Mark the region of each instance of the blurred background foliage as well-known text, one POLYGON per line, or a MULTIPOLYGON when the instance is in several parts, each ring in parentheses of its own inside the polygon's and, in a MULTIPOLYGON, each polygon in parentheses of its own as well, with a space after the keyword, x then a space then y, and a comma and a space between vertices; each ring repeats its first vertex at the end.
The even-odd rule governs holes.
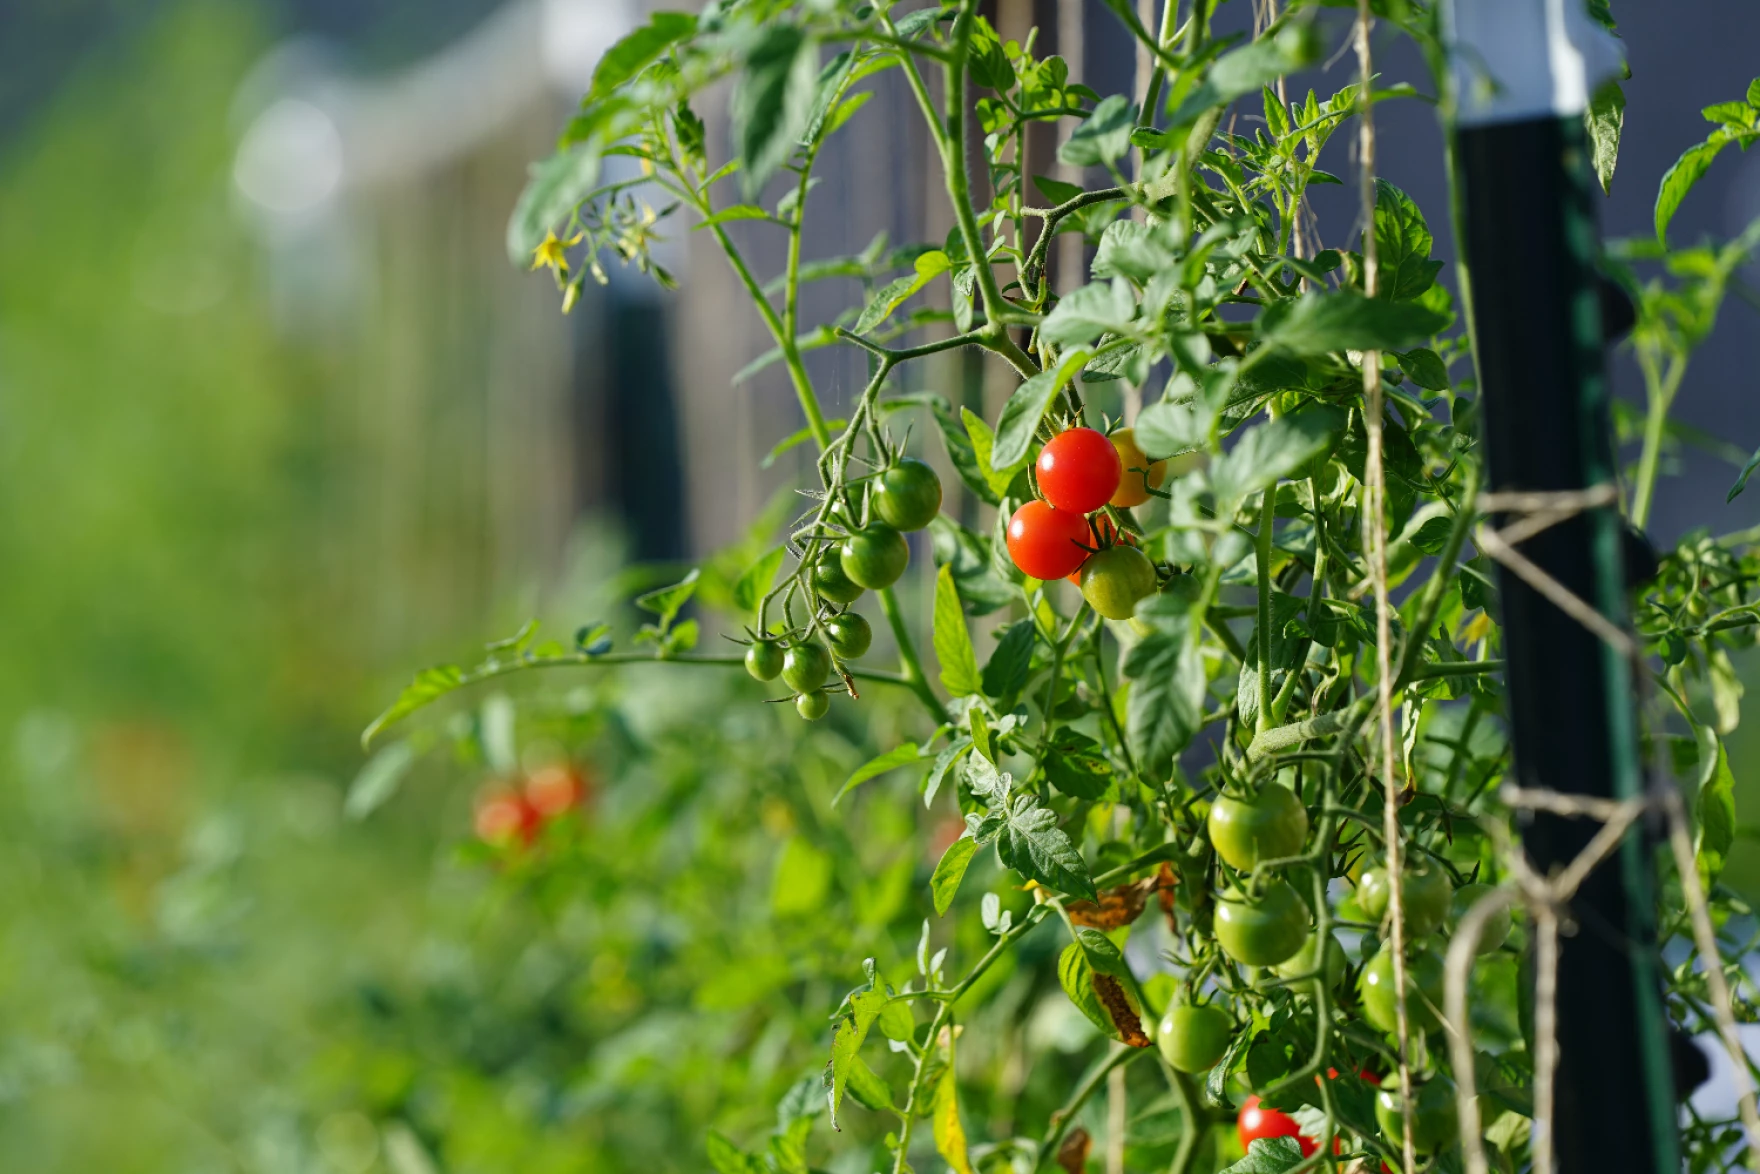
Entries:
MULTIPOLYGON (((411 671, 538 612, 560 632, 599 615, 630 629, 622 553, 706 548, 698 517, 637 515, 656 499, 652 468, 600 484, 596 466, 508 478, 559 416, 537 416, 489 451, 493 404, 448 369, 523 392, 575 361, 579 384, 612 369, 656 396, 665 373, 615 350, 659 321, 615 306, 565 332, 539 280, 520 303, 475 278, 519 284, 500 258, 500 222, 553 120, 532 116, 453 215, 394 188, 345 245, 367 273, 327 326, 289 309, 274 250, 239 207, 231 181, 253 69, 289 33, 319 33, 344 45, 358 68, 392 70, 440 50, 492 13, 490 1, 20 0, 0 7, 0 540, 0 1043, 0 1170, 308 1174, 698 1169, 708 1127, 751 1144, 776 1125, 764 1105, 816 1108, 830 1015, 867 955, 893 976, 914 970, 928 873, 951 829, 916 803, 913 778, 889 777, 830 807, 849 770, 900 737, 900 715, 886 696, 807 728, 743 678, 654 669, 526 684, 427 730, 431 745, 395 797, 363 824, 343 814, 362 725, 411 671), (473 793, 528 757, 569 754, 593 783, 591 801, 523 853, 465 849, 473 793), (436 288, 476 292, 533 332, 505 340, 501 367, 467 348, 481 304, 433 308, 436 288), (413 219, 420 234, 400 245, 383 222, 413 219)), ((962 1057, 1000 1096, 966 1109, 994 1137, 1069 1084, 1093 1031, 1061 995, 1049 964, 992 971, 1005 993, 962 1057)), ((731 491, 718 469, 755 466, 788 409, 723 382, 757 352, 724 341, 674 361, 717 373, 692 393, 737 407, 738 434, 701 404, 680 424, 696 497, 747 519, 789 466, 731 491), (726 450, 705 467, 692 427, 726 450)), ((651 436, 658 397, 581 425, 651 436)), ((1750 725, 1730 745, 1746 788, 1757 756, 1750 725)), ((968 910, 953 949, 975 955, 988 936, 968 910)), ((1760 887, 1760 853, 1725 874, 1760 887)), ((839 226, 859 249, 874 226, 839 226)))

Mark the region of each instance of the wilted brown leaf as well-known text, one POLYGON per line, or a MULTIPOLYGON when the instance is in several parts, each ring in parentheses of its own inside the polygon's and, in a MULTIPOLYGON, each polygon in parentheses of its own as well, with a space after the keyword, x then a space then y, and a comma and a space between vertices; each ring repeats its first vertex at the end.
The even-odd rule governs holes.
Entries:
POLYGON ((1093 990, 1117 1029, 1122 1043, 1132 1047, 1148 1047, 1151 1041, 1144 1031, 1140 1019, 1119 981, 1110 975, 1095 972, 1092 977, 1093 990))

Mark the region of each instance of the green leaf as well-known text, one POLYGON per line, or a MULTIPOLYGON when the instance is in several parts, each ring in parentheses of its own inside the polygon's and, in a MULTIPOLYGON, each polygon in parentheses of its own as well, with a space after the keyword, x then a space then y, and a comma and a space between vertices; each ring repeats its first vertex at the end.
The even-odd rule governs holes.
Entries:
POLYGON ((1213 1102, 1222 1103, 1228 1077, 1245 1053, 1256 1034, 1248 1029, 1236 1033, 1223 1056, 1211 1069, 1206 1079, 1206 1093, 1213 1102))
POLYGON ((1086 120, 1082 122, 1058 150, 1059 162, 1080 167, 1112 164, 1129 152, 1131 133, 1137 122, 1135 105, 1124 95, 1114 94, 1100 102, 1086 120))
POLYGON ((1602 84, 1595 92, 1584 115, 1586 129, 1590 140, 1593 167, 1604 193, 1610 193, 1612 179, 1617 161, 1626 103, 1623 89, 1618 80, 1610 79, 1602 84))
POLYGON ((733 597, 736 606, 743 612, 755 612, 773 585, 786 553, 785 547, 778 546, 767 553, 741 575, 733 587, 733 597))
POLYGON ((1044 176, 1034 175, 1033 182, 1054 206, 1061 205, 1083 194, 1084 190, 1081 185, 1067 182, 1044 176))
POLYGON ((1681 202, 1707 171, 1717 156, 1735 138, 1726 131, 1720 130, 1713 133, 1707 140, 1687 149, 1662 177, 1655 206, 1654 217, 1655 230, 1658 240, 1666 243, 1667 229, 1681 202))
POLYGON ((1040 326, 1040 339, 1060 347, 1087 345, 1106 333, 1128 333, 1137 308, 1136 299, 1128 283, 1120 277, 1108 282, 1094 282, 1072 291, 1059 301, 1040 326))
POLYGON ((932 250, 916 257, 913 274, 896 279, 875 293, 870 299, 852 329, 852 333, 865 334, 889 317, 901 304, 923 288, 933 279, 951 268, 951 263, 946 253, 939 250, 932 250))
POLYGON ((375 719, 362 734, 362 747, 367 747, 379 732, 458 688, 465 683, 465 671, 457 665, 441 665, 422 670, 390 706, 375 719))
POLYGON ((858 1055, 853 1061, 848 1072, 846 1086, 848 1094, 866 1109, 882 1112, 889 1111, 896 1112, 890 1087, 858 1055))
POLYGON ((1079 347, 1064 353, 1056 367, 1036 374, 1017 387, 1003 407, 998 423, 991 458, 993 464, 1007 468, 1024 462, 1032 444, 1039 424, 1054 397, 1085 364, 1091 356, 1087 350, 1079 347))
POLYGON ((652 14, 648 25, 639 27, 624 37, 604 53, 594 71, 590 87, 584 101, 595 102, 603 99, 617 87, 635 77, 655 61, 673 44, 695 33, 697 21, 694 15, 679 12, 659 11, 652 14))
POLYGON ((1743 492, 1748 481, 1755 470, 1760 467, 1760 449, 1757 449, 1743 466, 1736 480, 1726 495, 1726 505, 1743 492))
POLYGON ((1089 869, 1077 848, 1057 824, 1057 812, 1043 806, 1032 793, 1019 793, 1007 797, 1000 808, 992 808, 992 816, 999 817, 997 849, 1003 864, 1030 879, 1036 880, 1058 891, 1098 900, 1089 869))
POLYGON ((1734 781, 1724 743, 1714 732, 1702 728, 1700 734, 1704 767, 1695 806, 1695 859, 1702 886, 1707 893, 1720 874, 1734 845, 1737 823, 1734 795, 1734 781))
POLYGON ((1169 117, 1169 125, 1177 127, 1191 123, 1207 111, 1276 82, 1279 78, 1315 62, 1322 52, 1318 39, 1308 28, 1291 25, 1272 36, 1263 37, 1221 56, 1210 69, 1204 81, 1194 89, 1169 117))
POLYGON ((925 807, 932 807, 936 795, 948 772, 967 754, 974 748, 969 738, 961 737, 951 743, 938 754, 923 784, 923 795, 925 807))
POLYGON ((840 1130, 837 1119, 849 1077, 860 1048, 876 1018, 890 997, 881 989, 870 989, 853 994, 849 1000, 849 1012, 840 1020, 835 1029, 828 1068, 831 1078, 829 1102, 831 1123, 834 1129, 840 1130))
POLYGON ((940 667, 940 680, 954 696, 969 696, 981 691, 981 680, 963 611, 950 566, 942 565, 937 574, 932 623, 932 642, 940 667))
POLYGON ((1246 497, 1296 472, 1310 461, 1335 447, 1345 432, 1346 417, 1341 410, 1327 406, 1300 411, 1247 430, 1231 450, 1213 464, 1210 481, 1219 503, 1229 503, 1227 511, 1219 504, 1218 514, 1231 513, 1246 497))
POLYGON ((1296 1139, 1288 1137, 1257 1138, 1252 1141, 1245 1157, 1224 1169, 1220 1174, 1283 1174, 1301 1164, 1303 1159, 1301 1149, 1296 1139))
POLYGON ((529 179, 516 204, 507 228, 506 245, 510 261, 518 266, 530 265, 534 252, 552 229, 567 219, 594 189, 599 177, 602 146, 601 142, 591 141, 567 148, 532 166, 529 179))
POLYGON ((1064 727, 1059 730, 1044 761, 1047 778, 1063 794, 1082 800, 1098 800, 1107 793, 1112 783, 1112 769, 1098 743, 1086 735, 1064 727))
MULTIPOLYGON (((1095 278, 1126 277, 1142 285, 1157 273, 1170 269, 1178 260, 1167 227, 1130 220, 1118 220, 1108 225, 1103 233, 1090 271, 1095 278)), ((1130 321, 1131 309, 1127 307, 1123 321, 1130 321)), ((1079 289, 1069 295, 1072 299, 1083 292, 1079 289)))
POLYGON ((746 1154, 719 1132, 710 1131, 706 1144, 709 1163, 718 1174, 767 1174, 766 1166, 759 1158, 746 1154))
POLYGON ((778 168, 787 161, 809 121, 818 86, 817 47, 796 24, 779 21, 768 24, 747 59, 745 70, 732 99, 732 114, 742 167, 742 182, 748 198, 754 198, 778 168))
POLYGON ((1030 619, 1023 619, 1009 626, 1003 634, 982 672, 981 683, 984 694, 1004 702, 1018 693, 1027 681, 1035 640, 1035 622, 1030 619))
POLYGON ((835 807, 844 796, 863 783, 895 769, 924 761, 924 757, 915 744, 907 742, 868 761, 853 772, 832 801, 831 806, 835 807))
POLYGON ((1430 259, 1433 237, 1418 206, 1407 194, 1386 180, 1377 179, 1375 229, 1378 260, 1378 298, 1399 301, 1418 297, 1432 285, 1442 263, 1430 259))
POLYGON ((969 835, 963 835, 945 850, 933 873, 930 884, 933 903, 938 916, 945 915, 955 896, 971 861, 979 847, 977 841, 969 835))
POLYGON ((1439 516, 1427 519, 1408 540, 1411 545, 1426 556, 1434 556, 1442 552, 1453 529, 1453 521, 1450 517, 1439 516))
POLYGON ((734 221, 753 220, 772 220, 771 214, 761 207, 749 204, 740 204, 727 207, 705 218, 694 226, 693 231, 734 221))
POLYGON ((1405 352, 1392 352, 1406 374, 1418 388, 1430 391, 1445 391, 1451 386, 1446 366, 1434 350, 1427 348, 1416 348, 1405 352))
POLYGON ((695 592, 700 573, 698 569, 693 568, 685 578, 677 583, 638 596, 634 601, 637 606, 660 617, 660 627, 664 629, 670 626, 680 610, 695 592))
POLYGON ((361 820, 392 798, 417 756, 415 750, 407 740, 398 740, 380 749, 360 770, 350 786, 345 804, 345 813, 350 819, 361 820))
POLYGON ((1019 595, 992 558, 990 540, 966 528, 942 513, 931 521, 929 529, 936 565, 950 567, 959 599, 970 615, 977 616, 988 614, 1012 602, 1019 595))
POLYGON ((1424 343, 1448 324, 1445 316, 1420 304, 1370 299, 1352 289, 1327 293, 1316 293, 1273 305, 1259 317, 1260 328, 1267 343, 1294 355, 1317 355, 1348 350, 1400 351, 1424 343))
POLYGON ((986 492, 982 495, 990 504, 999 505, 1002 498, 1007 495, 1011 483, 1028 461, 1026 455, 1002 469, 994 468, 994 434, 984 420, 969 409, 961 406, 961 419, 969 447, 976 465, 983 479, 986 492))
POLYGON ((1132 683, 1127 699, 1126 732, 1143 768, 1152 772, 1164 769, 1189 742, 1200 726, 1207 681, 1199 649, 1185 634, 1157 630, 1142 638, 1128 653, 1122 673, 1132 683))

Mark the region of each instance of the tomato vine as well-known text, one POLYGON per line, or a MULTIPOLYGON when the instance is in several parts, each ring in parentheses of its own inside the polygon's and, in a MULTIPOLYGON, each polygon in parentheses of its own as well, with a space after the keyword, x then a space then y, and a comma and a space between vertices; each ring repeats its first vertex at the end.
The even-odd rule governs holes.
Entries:
MULTIPOLYGON (((892 3, 713 0, 696 16, 662 12, 607 53, 555 157, 538 165, 509 227, 510 252, 552 270, 567 310, 610 253, 670 281, 647 253, 658 223, 681 207, 712 234, 770 334, 817 451, 812 506, 734 584, 745 656, 698 655, 692 578, 642 597, 652 653, 614 651, 607 625, 584 627, 570 647, 523 633, 476 668, 429 669, 368 734, 469 683, 521 670, 659 660, 685 668, 743 666, 813 721, 869 683, 906 688, 920 703, 920 733, 854 772, 838 797, 908 766, 927 806, 952 800, 964 824, 925 882, 934 917, 948 916, 980 851, 991 848, 1031 899, 1005 910, 996 891, 978 902, 989 946, 958 969, 926 920, 915 974, 882 973, 874 961, 831 1014, 825 1093, 834 1131, 860 1106, 882 1117, 894 1174, 923 1159, 920 1125, 953 1170, 1079 1168, 1088 1145, 1077 1116, 1092 1096, 1165 1097, 1178 1120, 1172 1174, 1251 1142, 1238 1174, 1277 1174, 1361 1162, 1458 1168, 1455 1085, 1477 1091, 1477 1120, 1505 1170, 1530 1162, 1544 1034, 1522 971, 1551 930, 1506 908, 1539 892, 1511 859, 1498 630, 1485 513, 1472 352, 1423 212, 1408 195, 1365 168, 1365 236, 1319 249, 1304 209, 1330 138, 1381 101, 1414 99, 1414 86, 1358 84, 1289 101, 1284 79, 1326 55, 1315 6, 1294 4, 1248 37, 1217 37, 1206 0, 1148 30, 1123 0, 1107 3, 1155 62, 1145 108, 1071 80, 1069 63, 1000 37, 969 0, 894 12, 892 3), (944 241, 823 264, 803 258, 803 227, 824 142, 857 127, 870 79, 896 69, 913 96, 942 169, 955 226, 944 241), (1037 968, 1107 1040, 1058 1111, 985 1140, 967 1133, 955 1046, 1002 961, 1037 968), (898 385, 903 367, 960 348, 979 348, 1019 377, 994 423, 898 385), (988 533, 940 512, 944 486, 891 432, 914 411, 938 432, 961 492, 993 511, 988 533), (845 421, 829 420, 802 356, 837 344, 861 351, 869 374, 845 421), (1466 919, 1475 1047, 1451 1049, 1445 1025, 1443 949, 1466 919), (1112 181, 1090 189, 1025 174, 1025 133, 1037 121, 1068 125, 1059 159, 1112 181), (894 590, 925 527, 937 561, 929 632, 914 631, 894 590), (819 276, 854 274, 866 296, 823 327, 802 328, 802 290, 819 276), (736 155, 714 166, 694 99, 732 77, 736 155), (783 233, 787 257, 777 285, 762 282, 726 228, 753 221, 783 233), (1049 278, 1051 242, 1073 231, 1094 249, 1090 281, 1058 297, 1049 278), (889 626, 897 671, 866 667, 873 633, 852 604, 871 590, 889 626), (1160 386, 1129 427, 1096 407, 1119 387, 1160 386), (1007 622, 981 668, 969 618, 1006 611, 1007 622), (601 159, 633 155, 643 179, 599 185, 601 159), (1056 958, 1021 951, 1046 924, 1062 927, 1056 958), (1264 126, 1241 135, 1224 111, 1256 101, 1264 126)), ((1685 539, 1635 592, 1636 641, 1668 714, 1647 713, 1650 750, 1697 777, 1693 871, 1727 935, 1748 907, 1716 878, 1735 835, 1725 736, 1741 716, 1731 651, 1754 643, 1760 572, 1755 533, 1685 539)), ((1759 227, 1730 244, 1671 249, 1666 221, 1722 143, 1760 138, 1760 85, 1707 113, 1718 130, 1664 180, 1656 239, 1612 246, 1605 267, 1637 306, 1633 344, 1650 389, 1627 515, 1641 528, 1654 498, 1673 400, 1759 227)), ((1740 966, 1701 954, 1670 969, 1669 1013, 1688 1035, 1713 1030, 1721 1003, 1752 1022, 1754 986, 1740 966)), ((799 1107, 764 1151, 712 1137, 710 1159, 722 1173, 804 1170, 811 1111, 799 1107)), ((1446 86, 1437 11, 1413 1, 1385 8, 1446 86)), ((1737 1144, 1734 1123, 1689 1114, 1685 1137, 1695 1163, 1737 1144)), ((1665 890, 1659 953, 1695 934, 1677 869, 1665 890)), ((1591 118, 1597 160, 1611 167, 1619 122, 1591 118)))

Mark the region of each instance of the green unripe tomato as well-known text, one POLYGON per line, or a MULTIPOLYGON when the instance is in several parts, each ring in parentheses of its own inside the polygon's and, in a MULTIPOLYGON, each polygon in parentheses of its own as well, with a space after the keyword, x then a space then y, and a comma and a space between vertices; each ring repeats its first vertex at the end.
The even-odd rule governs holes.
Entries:
POLYGON ((823 599, 838 603, 851 603, 864 593, 863 587, 849 579, 843 569, 839 558, 834 555, 826 555, 814 569, 812 579, 814 590, 823 599))
MULTIPOLYGON (((1427 1032, 1439 1029, 1440 1022, 1432 1007, 1440 1009, 1443 1001, 1444 964, 1436 952, 1426 949, 1413 954, 1407 964, 1407 1015, 1412 1030, 1427 1032)), ((1388 941, 1366 964, 1358 982, 1364 1017, 1376 1029, 1389 1034, 1397 1032, 1397 1016, 1392 945, 1388 941)))
MULTIPOLYGON (((1318 935, 1309 935, 1298 952, 1284 962, 1273 967, 1278 976, 1288 979, 1311 974, 1317 969, 1318 935)), ((1343 978, 1346 966, 1346 960, 1341 946, 1337 939, 1329 934, 1326 941, 1324 974, 1320 975, 1329 989, 1336 988, 1343 978)))
POLYGON ((799 694, 808 694, 821 688, 831 667, 831 656, 824 646, 815 642, 792 645, 785 653, 781 675, 785 684, 799 694))
POLYGON ((900 531, 914 531, 926 527, 939 512, 943 496, 941 483, 932 468, 920 460, 905 459, 890 467, 874 482, 870 504, 875 516, 888 525, 900 531))
POLYGON ((852 582, 864 588, 879 590, 890 586, 902 576, 909 562, 909 547, 901 533, 886 524, 873 524, 850 535, 841 545, 839 561, 846 577, 852 582))
POLYGON ((1286 787, 1270 782, 1261 788, 1257 796, 1237 798, 1223 795, 1211 807, 1207 823, 1210 839, 1224 861, 1241 871, 1250 871, 1261 861, 1290 857, 1300 853, 1309 829, 1308 813, 1298 797, 1286 787))
POLYGON ((1227 1050, 1234 1026, 1231 1016, 1221 1008, 1212 1004, 1198 1005, 1176 1004, 1167 1011, 1158 1031, 1157 1044, 1163 1056, 1172 1067, 1181 1072, 1194 1073, 1206 1071, 1215 1065, 1227 1050))
POLYGON ((860 658, 872 644, 872 629, 867 620, 856 612, 846 612, 830 618, 825 625, 833 649, 837 656, 844 659, 860 658))
POLYGON ((1368 919, 1379 923, 1386 915, 1391 896, 1391 883, 1385 870, 1378 867, 1363 872, 1357 886, 1356 903, 1368 919))
MULTIPOLYGON (((1448 913, 1453 890, 1447 875, 1434 862, 1425 862, 1405 870, 1401 891, 1403 921, 1407 933, 1415 937, 1429 934, 1442 925, 1448 913)), ((1391 903, 1391 882, 1385 868, 1376 868, 1364 872, 1358 887, 1357 900, 1359 906, 1370 919, 1380 921, 1386 917, 1391 903)))
MULTIPOLYGON (((1494 953, 1505 943, 1512 929, 1512 918, 1510 909, 1507 905, 1486 922, 1477 944, 1476 953, 1482 955, 1494 953)), ((1465 885, 1455 891, 1452 902, 1452 920, 1457 926, 1474 904, 1494 891, 1492 886, 1477 883, 1465 885)))
POLYGON ((749 674, 757 680, 766 682, 776 679, 783 669, 784 659, 784 652, 775 641, 765 640, 757 640, 748 647, 744 659, 745 666, 749 674))
POLYGON ((1426 862, 1423 866, 1406 872, 1402 889, 1403 914, 1407 931, 1414 936, 1424 936, 1442 926, 1448 915, 1453 894, 1453 884, 1441 867, 1432 862, 1426 862))
POLYGON ((1145 555, 1134 547, 1121 543, 1096 552, 1085 561, 1080 569, 1080 581, 1083 597, 1095 610, 1108 619, 1127 620, 1133 617, 1138 602, 1156 592, 1156 575, 1154 566, 1145 555))
POLYGON ((822 688, 798 694, 795 700, 795 707, 799 716, 808 721, 816 721, 822 718, 828 713, 830 706, 829 696, 822 688))
MULTIPOLYGON (((1457 1139, 1458 1126, 1454 1086, 1442 1077, 1434 1077, 1420 1085, 1415 1085, 1412 1092, 1412 1140, 1414 1150, 1420 1153, 1434 1153, 1449 1146, 1457 1139)), ((1385 1138, 1396 1147, 1403 1145, 1404 1125, 1398 1077, 1395 1073, 1384 1080, 1376 1095, 1376 1119, 1385 1138)))
POLYGON ((1279 879, 1271 881, 1256 900, 1236 889, 1222 894, 1216 905, 1213 920, 1214 933, 1223 950, 1238 962, 1254 966, 1273 966, 1286 961, 1301 948, 1309 930, 1309 912, 1288 882, 1279 879))

